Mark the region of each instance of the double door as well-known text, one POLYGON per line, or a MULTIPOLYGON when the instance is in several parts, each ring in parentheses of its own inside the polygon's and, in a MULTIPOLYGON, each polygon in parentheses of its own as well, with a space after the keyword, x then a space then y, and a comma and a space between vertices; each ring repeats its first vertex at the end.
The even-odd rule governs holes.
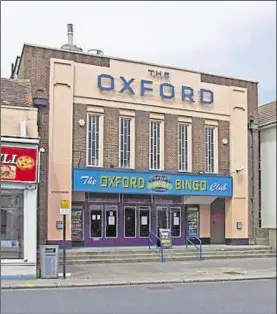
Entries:
POLYGON ((118 207, 110 205, 106 206, 98 205, 91 205, 89 211, 90 226, 89 227, 89 233, 90 238, 118 238, 118 207))
POLYGON ((159 229, 163 228, 166 229, 170 229, 172 237, 181 237, 181 207, 170 207, 158 206, 157 208, 156 221, 156 234, 160 233, 159 232, 159 229))

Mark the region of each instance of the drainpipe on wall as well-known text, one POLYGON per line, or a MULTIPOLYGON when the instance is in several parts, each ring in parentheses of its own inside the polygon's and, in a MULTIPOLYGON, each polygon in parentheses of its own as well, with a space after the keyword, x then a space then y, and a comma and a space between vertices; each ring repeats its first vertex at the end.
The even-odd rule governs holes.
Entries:
POLYGON ((251 201, 251 205, 252 223, 252 244, 256 244, 256 229, 255 206, 254 200, 255 190, 255 184, 254 186, 255 178, 254 176, 255 174, 254 168, 255 162, 254 137, 255 131, 258 130, 258 125, 254 117, 250 117, 250 119, 248 125, 248 129, 250 130, 251 136, 251 198, 250 196, 251 201))

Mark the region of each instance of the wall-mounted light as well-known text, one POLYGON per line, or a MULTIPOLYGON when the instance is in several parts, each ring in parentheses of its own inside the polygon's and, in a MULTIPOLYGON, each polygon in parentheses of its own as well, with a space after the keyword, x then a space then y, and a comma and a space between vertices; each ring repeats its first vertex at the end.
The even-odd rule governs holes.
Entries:
POLYGON ((222 144, 225 145, 229 144, 228 143, 228 139, 224 138, 222 140, 222 144))
POLYGON ((40 148, 39 150, 42 154, 43 152, 44 154, 45 150, 44 148, 40 148))
POLYGON ((239 173, 244 170, 244 167, 239 167, 237 168, 236 168, 235 172, 238 173, 239 173))
POLYGON ((79 121, 78 120, 79 126, 83 127, 85 124, 85 120, 83 119, 81 119, 79 121))

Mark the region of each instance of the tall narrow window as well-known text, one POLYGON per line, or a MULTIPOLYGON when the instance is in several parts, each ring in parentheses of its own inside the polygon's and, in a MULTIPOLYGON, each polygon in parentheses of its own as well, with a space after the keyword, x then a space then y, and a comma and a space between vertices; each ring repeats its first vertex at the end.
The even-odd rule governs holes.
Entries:
POLYGON ((91 114, 88 117, 88 153, 87 162, 88 166, 100 166, 100 121, 101 115, 91 114))
POLYGON ((131 122, 132 122, 131 118, 125 118, 121 117, 120 120, 120 135, 119 133, 120 139, 120 154, 119 166, 122 168, 130 168, 131 164, 131 122))
POLYGON ((178 130, 179 136, 178 140, 179 144, 179 156, 178 154, 179 160, 179 171, 188 171, 188 125, 184 124, 179 124, 178 128, 180 129, 178 130))
POLYGON ((206 167, 205 171, 209 173, 214 173, 215 171, 215 128, 213 127, 206 127, 205 130, 205 161, 206 167))
POLYGON ((161 122, 155 121, 151 121, 150 124, 150 169, 153 170, 160 170, 161 168, 161 122))

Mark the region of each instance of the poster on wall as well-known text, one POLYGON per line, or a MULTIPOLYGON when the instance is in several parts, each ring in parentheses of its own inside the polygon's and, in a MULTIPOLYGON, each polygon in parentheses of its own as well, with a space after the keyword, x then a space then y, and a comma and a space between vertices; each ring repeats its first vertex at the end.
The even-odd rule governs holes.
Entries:
POLYGON ((199 213, 197 208, 190 208, 192 209, 188 209, 188 236, 189 238, 193 238, 198 237, 198 233, 199 219, 199 213))
POLYGON ((159 233, 161 241, 161 242, 164 248, 170 248, 172 247, 172 243, 171 230, 169 229, 165 229, 161 228, 159 229, 159 233))
POLYGON ((82 241, 83 239, 83 218, 84 208, 83 204, 76 204, 72 203, 71 223, 71 227, 72 241, 82 241))

